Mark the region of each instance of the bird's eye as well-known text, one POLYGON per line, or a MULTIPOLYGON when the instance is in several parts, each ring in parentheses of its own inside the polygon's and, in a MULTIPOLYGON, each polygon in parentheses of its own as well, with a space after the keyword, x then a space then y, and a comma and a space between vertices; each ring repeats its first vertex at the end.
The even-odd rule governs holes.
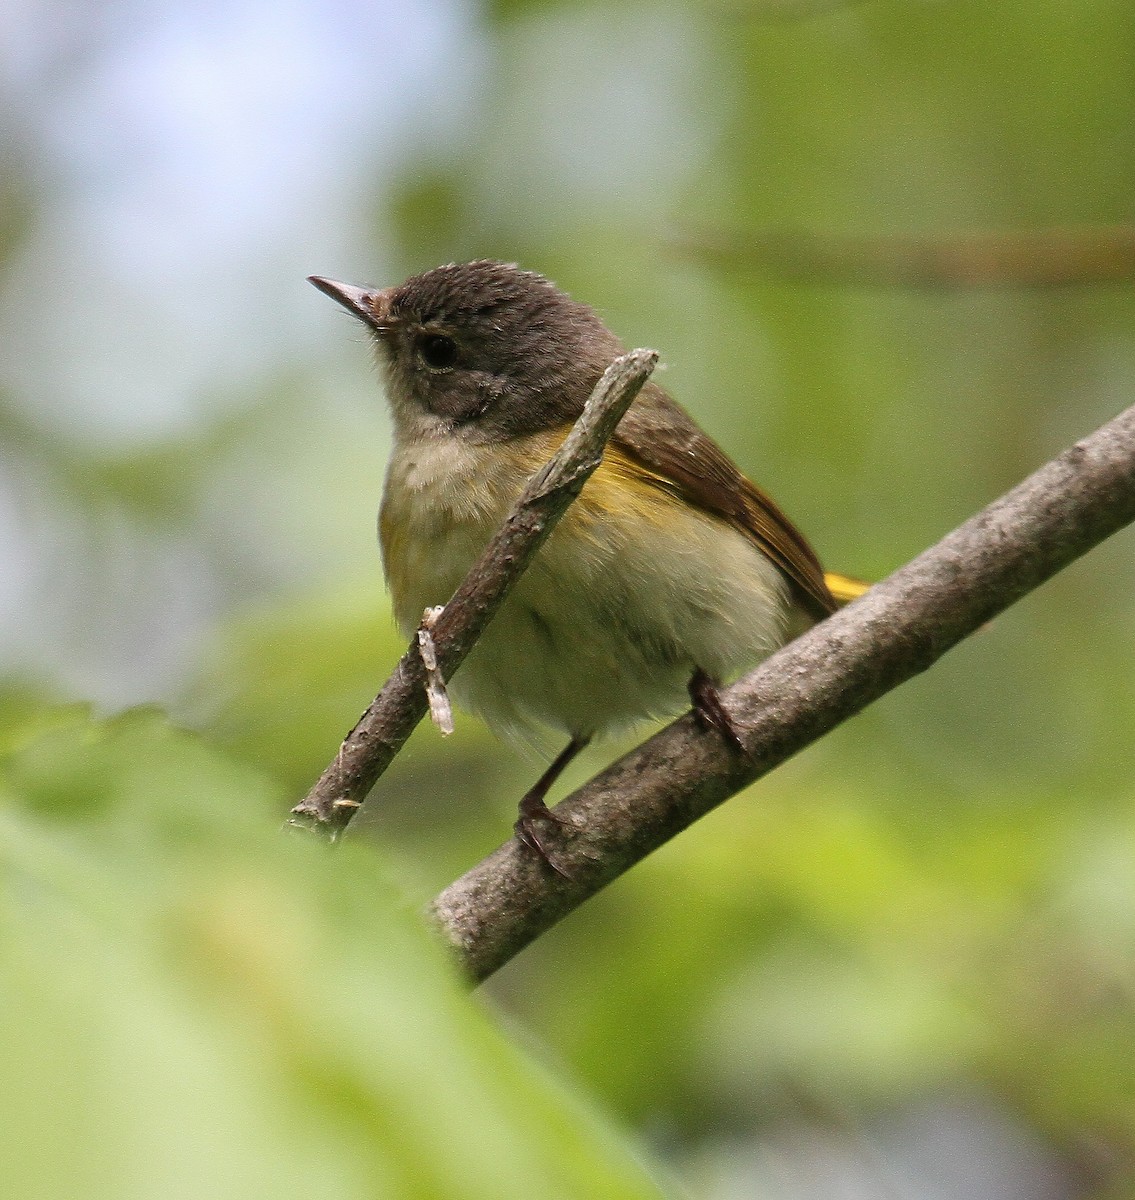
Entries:
POLYGON ((450 368, 455 365, 458 357, 458 347, 453 338, 442 334, 426 334, 418 341, 418 352, 425 365, 431 369, 440 370, 450 368))

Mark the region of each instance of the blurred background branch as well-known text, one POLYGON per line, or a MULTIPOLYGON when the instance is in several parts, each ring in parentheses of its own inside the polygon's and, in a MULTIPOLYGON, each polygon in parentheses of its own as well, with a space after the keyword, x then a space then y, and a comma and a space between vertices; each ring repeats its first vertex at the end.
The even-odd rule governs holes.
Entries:
POLYGON ((843 236, 783 231, 751 232, 703 231, 680 234, 670 244, 677 252, 718 267, 756 271, 772 277, 815 283, 936 288, 1029 288, 1131 283, 1135 278, 1135 224, 922 236, 843 236))
POLYGON ((712 7, 723 15, 772 24, 794 22, 827 15, 864 4, 870 0, 710 0, 712 7))

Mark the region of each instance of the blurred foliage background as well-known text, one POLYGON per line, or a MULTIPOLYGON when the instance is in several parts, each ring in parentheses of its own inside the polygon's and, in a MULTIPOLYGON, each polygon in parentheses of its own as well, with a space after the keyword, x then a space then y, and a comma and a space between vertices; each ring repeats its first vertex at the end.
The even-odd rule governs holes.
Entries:
MULTIPOLYGON (((1135 12, 1121 0, 691 0, 687 2, 210 0, 21 0, 0 12, 0 992, 0 1098, 19 1196, 634 1196, 686 1190, 695 1197, 1093 1198, 1135 1196, 1135 866, 1132 534, 1119 535, 943 661, 676 841, 512 963, 478 997, 465 998, 411 912, 506 835, 515 800, 536 769, 466 718, 448 742, 424 728, 381 784, 344 853, 329 857, 276 836, 276 822, 315 777, 400 652, 382 586, 373 528, 390 430, 362 332, 303 281, 309 272, 382 285, 443 261, 488 255, 522 262, 596 306, 629 343, 663 350, 666 385, 803 526, 830 568, 879 578, 1135 398, 1131 209, 1135 172, 1135 12)), ((605 745, 577 767, 575 782, 617 751, 605 745)))

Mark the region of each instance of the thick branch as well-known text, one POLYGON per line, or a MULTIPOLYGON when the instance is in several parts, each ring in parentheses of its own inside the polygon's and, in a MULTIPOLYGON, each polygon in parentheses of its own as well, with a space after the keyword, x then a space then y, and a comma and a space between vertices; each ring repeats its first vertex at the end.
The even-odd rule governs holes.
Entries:
POLYGON ((943 288, 1003 287, 1046 287, 1130 282, 1135 276, 1135 225, 1123 224, 926 236, 842 236, 772 230, 747 233, 722 231, 693 232, 679 237, 674 244, 682 253, 731 267, 755 268, 783 278, 808 282, 943 288))
POLYGON ((555 857, 572 878, 564 879, 513 839, 445 890, 435 901, 432 913, 473 979, 484 979, 544 931, 639 860, 739 790, 754 781, 887 692, 931 665, 956 643, 1117 530, 1135 519, 1135 406, 1072 447, 847 608, 819 624, 721 695, 747 750, 743 757, 689 714, 674 722, 562 802, 555 811, 567 824, 555 857))
MULTIPOLYGON (((640 349, 618 358, 601 377, 581 416, 554 457, 529 482, 503 525, 430 627, 438 667, 444 679, 451 679, 535 554, 601 461, 604 447, 624 413, 653 370, 658 358, 656 351, 640 349)), ((340 834, 427 711, 426 673, 416 639, 365 713, 344 740, 337 755, 305 798, 293 808, 289 823, 334 838, 340 834)))

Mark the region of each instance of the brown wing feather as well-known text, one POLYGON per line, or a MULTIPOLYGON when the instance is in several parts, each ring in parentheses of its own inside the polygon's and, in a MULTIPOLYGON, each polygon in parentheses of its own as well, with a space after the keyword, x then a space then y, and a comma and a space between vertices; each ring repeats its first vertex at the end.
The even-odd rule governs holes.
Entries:
POLYGON ((818 620, 836 610, 837 604, 826 583, 822 566, 808 542, 767 494, 750 482, 712 439, 658 385, 648 384, 620 423, 612 441, 645 468, 676 487, 685 498, 702 509, 721 516, 746 535, 780 568, 793 586, 799 602, 818 620))

